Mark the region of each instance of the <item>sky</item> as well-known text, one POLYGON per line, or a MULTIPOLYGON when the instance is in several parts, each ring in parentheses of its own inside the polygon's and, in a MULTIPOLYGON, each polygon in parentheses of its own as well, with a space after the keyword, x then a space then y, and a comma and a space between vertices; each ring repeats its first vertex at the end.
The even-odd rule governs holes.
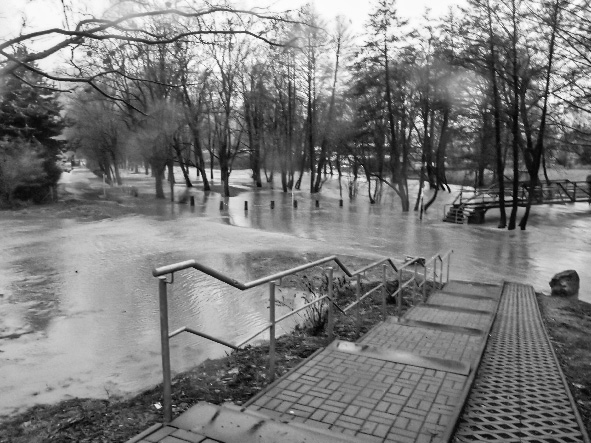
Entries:
MULTIPOLYGON (((25 32, 30 32, 64 26, 63 20, 62 5, 71 6, 75 10, 90 10, 99 16, 109 0, 0 0, 0 42, 17 36, 25 19, 26 23, 25 32)), ((306 3, 312 2, 320 15, 329 20, 339 15, 343 15, 349 19, 353 32, 361 32, 367 21, 368 13, 371 9, 372 0, 234 0, 236 3, 240 1, 245 4, 246 8, 268 6, 274 10, 280 11, 297 8, 306 3)), ((434 17, 444 15, 452 5, 459 5, 464 4, 466 0, 397 0, 399 16, 418 20, 422 17, 426 8, 430 8, 434 17)), ((34 49, 39 50, 50 45, 51 41, 46 39, 40 41, 34 49)))
MULTIPOLYGON (((34 30, 62 25, 62 19, 61 10, 62 4, 61 0, 0 0, 0 39, 4 40, 18 31, 22 22, 22 17, 26 16, 29 27, 34 30)), ((315 5, 318 12, 329 19, 339 14, 344 15, 350 19, 354 27, 361 29, 366 21, 371 5, 371 1, 365 0, 311 0, 315 5)), ((421 17, 426 7, 430 7, 434 16, 445 14, 450 5, 464 4, 465 0, 398 0, 398 11, 401 16, 410 17, 421 17)), ((294 9, 310 1, 310 0, 270 0, 266 1, 254 0, 243 0, 247 5, 258 6, 264 6, 268 5, 277 10, 294 9)), ((65 0, 66 5, 72 4, 75 9, 87 5, 91 8, 100 8, 101 3, 105 4, 105 0, 65 0)))

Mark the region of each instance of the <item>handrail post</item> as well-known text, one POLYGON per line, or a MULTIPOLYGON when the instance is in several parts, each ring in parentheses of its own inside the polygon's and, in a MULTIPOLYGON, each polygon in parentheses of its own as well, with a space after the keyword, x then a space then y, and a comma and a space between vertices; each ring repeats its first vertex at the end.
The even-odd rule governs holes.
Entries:
POLYGON ((400 318, 402 314, 402 296, 403 292, 402 287, 403 282, 402 281, 402 269, 398 269, 398 287, 397 308, 397 317, 400 318))
POLYGON ((163 417, 164 423, 170 423, 172 420, 171 375, 170 353, 169 342, 168 307, 167 298, 167 284, 166 277, 159 277, 159 296, 160 318, 161 340, 161 350, 163 373, 163 417))
POLYGON ((437 280, 436 276, 437 260, 435 259, 433 259, 433 287, 436 288, 437 280))
POLYGON ((443 261, 440 256, 439 258, 440 264, 439 287, 441 288, 443 287, 443 261))
POLYGON ((417 279, 417 261, 415 261, 414 264, 414 275, 413 280, 414 278, 413 293, 413 305, 415 302, 415 298, 416 298, 418 294, 417 293, 418 286, 417 279))
POLYGON ((329 343, 334 340, 334 304, 335 300, 333 298, 333 268, 329 266, 327 270, 328 272, 328 309, 327 316, 328 314, 327 323, 327 334, 329 343))
POLYGON ((382 308, 382 316, 384 321, 386 320, 387 316, 387 298, 388 294, 387 289, 387 265, 383 263, 382 276, 383 291, 382 308))
POLYGON ((360 310, 361 311, 360 307, 361 289, 361 275, 357 273, 356 280, 357 284, 356 285, 356 307, 355 305, 356 311, 356 334, 357 338, 360 334, 361 324, 360 310))
POLYGON ((427 301, 426 300, 426 296, 427 280, 427 265, 425 262, 424 267, 424 272, 423 291, 423 302, 427 301))
POLYGON ((269 300, 270 306, 269 317, 271 326, 269 330, 270 334, 269 351, 269 360, 268 364, 269 376, 269 380, 271 383, 274 379, 275 373, 275 305, 275 282, 273 281, 269 283, 269 300))
POLYGON ((450 252, 447 257, 447 270, 446 279, 446 283, 449 283, 450 279, 449 280, 450 269, 450 265, 452 252, 450 252))

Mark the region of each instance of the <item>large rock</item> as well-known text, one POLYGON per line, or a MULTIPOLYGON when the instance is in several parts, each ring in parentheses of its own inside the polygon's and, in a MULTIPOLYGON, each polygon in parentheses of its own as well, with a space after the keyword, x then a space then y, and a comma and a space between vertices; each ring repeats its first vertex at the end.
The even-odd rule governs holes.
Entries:
POLYGON ((559 296, 568 297, 578 295, 580 279, 578 273, 574 270, 567 270, 556 274, 549 283, 552 292, 551 295, 555 296, 559 296))

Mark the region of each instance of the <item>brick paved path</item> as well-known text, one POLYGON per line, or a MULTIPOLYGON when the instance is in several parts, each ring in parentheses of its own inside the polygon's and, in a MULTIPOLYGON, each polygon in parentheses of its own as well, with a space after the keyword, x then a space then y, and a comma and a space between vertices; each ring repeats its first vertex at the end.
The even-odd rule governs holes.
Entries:
MULTIPOLYGON (((337 341, 315 354, 248 402, 243 409, 232 405, 216 406, 202 403, 195 406, 165 427, 139 436, 132 441, 172 443, 201 442, 283 442, 434 442, 450 440, 476 374, 501 298, 501 287, 467 282, 450 282, 443 291, 431 296, 428 303, 411 309, 403 319, 391 318, 375 327, 356 343, 337 341)), ((506 302, 514 299, 515 287, 505 284, 503 295, 503 321, 495 323, 498 339, 520 342, 499 331, 521 323, 518 318, 519 304, 506 302)), ((515 372, 527 373, 526 365, 539 364, 538 360, 521 360, 519 366, 511 372, 512 362, 524 348, 520 345, 509 353, 510 357, 492 363, 494 372, 510 371, 505 375, 512 378, 515 372)), ((475 397, 471 394, 465 416, 478 419, 482 413, 482 395, 475 397)), ((462 420, 456 441, 473 441, 474 422, 462 420)), ((501 380, 489 400, 497 399, 506 380, 501 380)), ((482 432, 492 429, 487 423, 477 423, 482 432)), ((492 408, 486 416, 493 420, 498 411, 492 408)), ((543 409, 547 398, 542 395, 538 408, 543 409)), ((487 380, 478 380, 475 386, 485 386, 487 380)), ((532 340, 541 341, 549 342, 538 334, 532 340)), ((573 418, 575 414, 571 408, 564 415, 573 418)), ((521 400, 510 393, 509 402, 521 400)), ((499 437, 499 441, 521 441, 499 437)), ((528 425, 533 429, 538 423, 534 421, 528 425)), ((537 410, 538 416, 543 416, 543 411, 537 410)))
MULTIPOLYGON (((413 307, 400 322, 393 318, 373 329, 357 343, 374 351, 370 353, 367 348, 341 352, 337 345, 329 346, 250 403, 248 408, 283 421, 299 422, 358 437, 360 441, 429 442, 438 440, 454 423, 464 398, 470 367, 475 367, 493 319, 500 294, 499 288, 488 286, 486 292, 477 295, 453 294, 453 287, 430 298, 426 306, 413 307), (477 311, 470 313, 466 305, 477 311), (421 362, 417 357, 425 357, 421 362)), ((465 289, 465 285, 455 284, 465 289)))

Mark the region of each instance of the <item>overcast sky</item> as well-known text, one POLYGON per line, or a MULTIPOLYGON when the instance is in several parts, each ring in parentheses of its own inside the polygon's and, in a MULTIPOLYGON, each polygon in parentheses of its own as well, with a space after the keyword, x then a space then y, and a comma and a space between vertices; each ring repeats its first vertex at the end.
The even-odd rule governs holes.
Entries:
MULTIPOLYGON (((63 15, 61 13, 62 4, 61 0, 0 0, 0 39, 4 40, 14 35, 19 31, 23 18, 26 17, 28 28, 34 30, 62 26, 63 15)), ((372 2, 367 0, 312 0, 320 14, 328 19, 340 14, 348 17, 356 29, 362 29, 372 2)), ((445 14, 450 5, 463 4, 465 0, 397 0, 399 15, 407 17, 421 17, 426 7, 431 8, 434 16, 445 14)), ((270 6, 274 9, 279 10, 294 9, 308 2, 308 0, 271 0, 267 1, 255 0, 243 0, 247 5, 258 6, 270 6)), ((100 13, 101 4, 105 4, 105 0, 65 0, 66 5, 72 4, 74 9, 82 10, 86 7, 98 14, 100 13)))
MULTIPOLYGON (((0 0, 0 41, 15 37, 20 32, 22 23, 26 21, 25 33, 57 27, 64 27, 63 3, 77 12, 86 11, 99 17, 105 9, 105 5, 109 5, 109 0, 0 0)), ((240 7, 247 9, 267 6, 274 10, 279 11, 294 9, 311 1, 320 15, 329 21, 338 15, 348 16, 353 32, 358 33, 362 32, 367 21, 368 13, 372 8, 373 0, 234 0, 235 4, 241 3, 240 7)), ((426 7, 430 8, 434 17, 440 16, 446 13, 451 5, 465 4, 465 0, 397 0, 399 15, 420 20, 424 13, 426 7)), ((40 51, 56 43, 56 36, 38 38, 32 46, 34 50, 40 51)), ((52 71, 58 62, 58 57, 53 56, 39 62, 41 68, 52 71)), ((199 0, 180 0, 194 3, 199 5, 199 0)))

